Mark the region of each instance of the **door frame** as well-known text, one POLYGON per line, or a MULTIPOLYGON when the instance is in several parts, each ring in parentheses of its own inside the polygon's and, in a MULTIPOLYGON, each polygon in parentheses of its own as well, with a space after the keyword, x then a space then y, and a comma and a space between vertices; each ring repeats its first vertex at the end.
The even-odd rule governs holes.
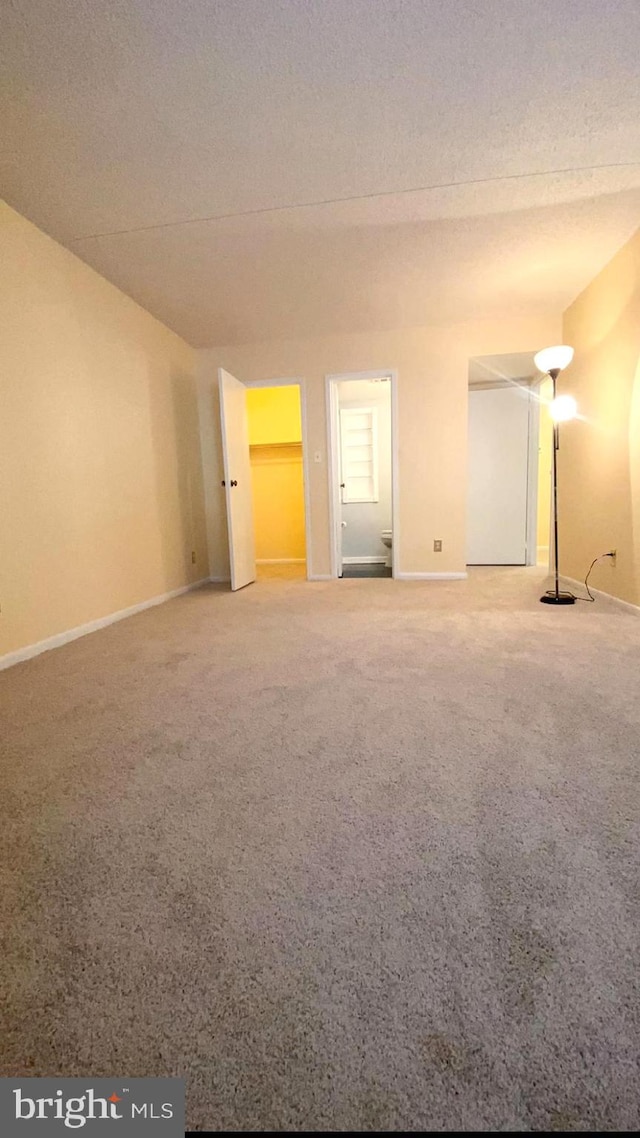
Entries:
POLYGON ((400 533, 399 524, 399 468, 398 411, 398 371, 392 368, 384 368, 368 371, 325 374, 325 399, 327 426, 327 469, 329 504, 330 550, 331 579, 339 579, 338 526, 340 521, 339 460, 338 384, 343 381, 389 379, 391 384, 391 453, 392 543, 392 578, 400 575, 398 554, 400 533))
POLYGON ((298 386, 300 390, 303 481, 305 520, 305 544, 306 580, 313 579, 311 564, 311 517, 309 464, 307 440, 308 436, 307 387, 304 377, 280 377, 272 379, 244 380, 245 388, 266 388, 292 386, 298 386))

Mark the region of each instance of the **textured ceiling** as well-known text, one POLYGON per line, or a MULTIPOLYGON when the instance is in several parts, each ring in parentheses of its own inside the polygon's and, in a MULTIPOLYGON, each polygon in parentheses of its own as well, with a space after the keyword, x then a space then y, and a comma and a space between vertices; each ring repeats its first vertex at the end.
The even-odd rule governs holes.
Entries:
POLYGON ((465 319, 525 308, 564 308, 640 223, 640 6, 636 0, 296 0, 2 0, 3 112, 0 123, 0 178, 5 199, 196 345, 465 319))

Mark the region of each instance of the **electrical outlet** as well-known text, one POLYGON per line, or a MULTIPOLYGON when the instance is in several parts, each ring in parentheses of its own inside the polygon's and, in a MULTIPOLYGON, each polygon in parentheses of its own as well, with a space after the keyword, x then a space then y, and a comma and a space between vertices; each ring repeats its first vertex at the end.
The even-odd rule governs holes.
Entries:
POLYGON ((433 543, 433 548, 434 552, 441 552, 442 550, 442 540, 438 539, 435 539, 433 543))
POLYGON ((191 556, 191 560, 194 565, 196 564, 196 551, 192 551, 191 556))

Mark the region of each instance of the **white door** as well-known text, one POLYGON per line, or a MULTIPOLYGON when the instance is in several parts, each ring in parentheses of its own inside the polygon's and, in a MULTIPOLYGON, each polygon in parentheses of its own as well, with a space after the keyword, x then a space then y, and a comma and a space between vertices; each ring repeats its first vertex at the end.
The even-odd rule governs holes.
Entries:
POLYGON ((530 394, 518 386, 469 391, 469 404, 467 526, 467 564, 524 565, 527 559, 526 541, 527 535, 529 420, 530 394))
POLYGON ((224 477, 227 514, 231 580, 231 590, 238 590, 256 579, 254 526, 251 472, 245 386, 222 368, 218 372, 219 381, 224 477))

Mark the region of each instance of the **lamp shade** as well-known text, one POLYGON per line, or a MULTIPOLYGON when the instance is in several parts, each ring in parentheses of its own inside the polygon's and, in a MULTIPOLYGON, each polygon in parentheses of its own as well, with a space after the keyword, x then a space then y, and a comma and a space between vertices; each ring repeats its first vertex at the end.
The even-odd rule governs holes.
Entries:
POLYGON ((553 399, 549 405, 549 412, 554 423, 566 422, 576 417, 577 411, 577 404, 575 398, 568 394, 560 395, 553 399))
POLYGON ((539 351, 534 357, 534 362, 539 371, 544 373, 548 373, 553 370, 561 371, 569 365, 573 359, 574 351, 572 347, 565 345, 556 345, 539 351))

